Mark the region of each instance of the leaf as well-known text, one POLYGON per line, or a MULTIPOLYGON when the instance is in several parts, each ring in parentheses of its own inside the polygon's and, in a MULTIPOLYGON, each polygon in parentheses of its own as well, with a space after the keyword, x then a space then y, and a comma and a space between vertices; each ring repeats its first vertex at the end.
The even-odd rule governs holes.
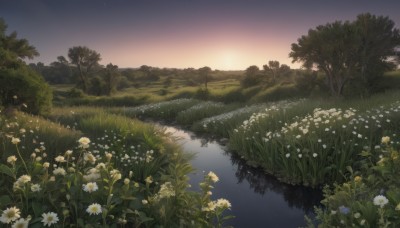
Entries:
POLYGON ((0 205, 2 208, 7 205, 11 203, 12 202, 11 198, 7 195, 3 195, 1 196, 0 197, 0 205))
POLYGON ((12 169, 9 167, 3 164, 0 164, 0 172, 9 176, 15 179, 16 178, 14 174, 12 169))

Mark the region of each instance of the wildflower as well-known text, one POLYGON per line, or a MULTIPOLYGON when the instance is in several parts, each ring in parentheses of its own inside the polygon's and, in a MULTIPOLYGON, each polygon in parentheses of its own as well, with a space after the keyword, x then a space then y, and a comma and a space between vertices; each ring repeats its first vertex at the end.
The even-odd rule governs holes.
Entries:
POLYGON ((317 153, 313 153, 313 156, 314 158, 318 156, 318 154, 317 153))
POLYGON ((72 155, 73 151, 71 150, 67 150, 65 153, 66 156, 68 156, 72 155))
POLYGON ((43 218, 41 222, 45 225, 43 226, 51 226, 52 224, 56 224, 59 220, 58 215, 56 213, 52 212, 47 212, 49 213, 43 213, 42 216, 43 218))
POLYGON ((18 138, 16 138, 12 137, 11 142, 16 145, 16 144, 20 143, 20 139, 18 138))
POLYGON ((345 214, 345 215, 349 213, 350 211, 350 209, 349 208, 342 205, 342 206, 339 207, 339 209, 340 213, 345 214))
POLYGON ((214 172, 210 171, 207 175, 211 180, 211 181, 215 183, 219 181, 219 178, 218 177, 214 172))
POLYGON ((360 221, 360 225, 364 225, 366 221, 365 219, 364 219, 360 221))
POLYGON ((207 191, 207 193, 206 194, 210 196, 212 195, 212 192, 211 191, 207 191))
POLYGON ((207 207, 202 207, 202 211, 214 211, 216 207, 216 202, 212 201, 212 202, 207 203, 207 207))
POLYGON ((98 186, 96 182, 90 182, 85 185, 83 185, 83 189, 85 192, 89 192, 90 193, 98 190, 98 186))
POLYGON ((102 213, 101 205, 97 203, 92 203, 94 204, 89 205, 87 209, 86 208, 86 212, 87 212, 91 215, 95 214, 96 215, 100 214, 101 213, 102 213))
POLYGON ((81 147, 83 148, 87 148, 89 147, 89 143, 91 142, 89 138, 85 137, 81 137, 78 141, 79 142, 81 147))
POLYGON ((290 153, 288 153, 285 155, 287 159, 288 158, 290 157, 290 153))
POLYGON ((361 182, 362 178, 363 177, 357 176, 354 178, 355 183, 356 182, 361 182))
POLYGON ((96 158, 92 155, 94 154, 89 153, 85 153, 84 156, 84 161, 88 162, 92 164, 94 164, 96 162, 96 158))
POLYGON ((41 191, 41 189, 40 184, 32 184, 31 187, 31 191, 33 192, 37 192, 41 191))
POLYGON ((116 169, 112 169, 114 170, 110 171, 111 178, 116 181, 121 179, 122 177, 121 173, 117 170, 116 169))
POLYGON ((354 218, 358 219, 359 218, 361 217, 361 214, 358 212, 354 214, 354 218))
POLYGON ((107 160, 110 161, 112 157, 112 154, 107 152, 105 154, 107 160))
POLYGON ((390 141, 391 140, 389 136, 384 136, 384 138, 383 136, 381 140, 382 144, 388 144, 390 141))
POLYGON ((327 148, 326 144, 323 144, 322 146, 325 150, 327 148))
POLYGON ((395 209, 396 211, 400 211, 400 203, 398 204, 397 205, 395 209))
POLYGON ((21 218, 17 220, 12 226, 12 228, 28 228, 29 223, 29 219, 25 220, 24 218, 21 218))
POLYGON ((62 176, 66 175, 66 172, 64 168, 56 168, 58 169, 53 170, 53 174, 56 175, 62 175, 62 176))
POLYGON ((50 165, 49 162, 44 162, 42 166, 45 168, 49 168, 50 165))
POLYGON ((380 206, 382 208, 388 203, 388 199, 385 196, 381 195, 377 195, 379 196, 375 196, 373 200, 373 204, 377 206, 380 206))
POLYGON ((20 218, 20 210, 18 208, 14 207, 10 207, 3 211, 2 216, 1 214, 0 220, 3 224, 4 223, 8 224, 20 218))
POLYGON ((130 180, 127 178, 124 179, 124 184, 127 185, 130 183, 130 180))
POLYGON ((10 156, 7 158, 7 162, 11 164, 15 164, 16 160, 17 160, 16 156, 10 156))
POLYGON ((66 162, 65 158, 63 157, 65 156, 57 156, 55 159, 56 162, 61 162, 59 163, 66 162))
POLYGON ((18 182, 23 184, 27 183, 31 181, 31 177, 28 175, 23 175, 19 177, 17 181, 18 182))
POLYGON ((228 200, 221 198, 219 199, 218 199, 216 203, 216 207, 223 208, 231 209, 229 208, 231 208, 231 204, 228 200))
POLYGON ((153 178, 150 176, 148 176, 145 180, 145 181, 147 184, 151 184, 153 182, 153 178))
POLYGON ((301 158, 302 158, 302 154, 298 154, 298 157, 301 158))
POLYGON ((143 206, 144 205, 148 204, 148 201, 144 199, 142 201, 143 206))

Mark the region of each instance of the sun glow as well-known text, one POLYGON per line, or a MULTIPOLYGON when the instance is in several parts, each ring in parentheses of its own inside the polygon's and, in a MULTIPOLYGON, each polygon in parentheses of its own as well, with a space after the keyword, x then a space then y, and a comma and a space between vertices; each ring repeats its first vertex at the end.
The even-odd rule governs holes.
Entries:
POLYGON ((221 69, 224 70, 230 70, 238 68, 238 63, 239 57, 237 53, 238 52, 232 51, 223 51, 225 52, 221 52, 221 54, 219 58, 219 64, 221 69))

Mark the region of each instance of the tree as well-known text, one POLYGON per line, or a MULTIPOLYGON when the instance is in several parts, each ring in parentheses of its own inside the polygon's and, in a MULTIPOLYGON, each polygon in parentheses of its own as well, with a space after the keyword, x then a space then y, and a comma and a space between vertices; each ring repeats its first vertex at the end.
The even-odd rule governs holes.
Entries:
POLYGON ((395 48, 400 45, 399 30, 395 29, 393 21, 385 17, 378 17, 367 14, 360 14, 355 22, 351 22, 347 21, 343 23, 339 21, 322 25, 308 31, 308 35, 305 35, 298 39, 298 43, 292 44, 292 50, 289 56, 293 58, 293 62, 297 61, 302 62, 304 67, 309 68, 316 68, 324 72, 326 76, 326 83, 330 90, 332 95, 339 97, 343 95, 343 89, 349 82, 360 83, 364 80, 368 81, 367 76, 375 78, 381 76, 386 69, 392 65, 387 61, 390 56, 395 56, 395 48))
POLYGON ((6 35, 7 26, 4 20, 0 17, 0 68, 13 68, 15 69, 24 64, 22 60, 26 58, 31 59, 34 57, 39 55, 35 47, 31 46, 26 39, 17 39, 17 32, 13 31, 10 35, 6 35))
POLYGON ((290 68, 288 65, 284 64, 280 65, 279 61, 270 61, 269 60, 268 65, 263 65, 263 68, 267 76, 271 77, 274 84, 276 82, 278 78, 285 76, 290 74, 290 68))
POLYGON ((77 46, 69 49, 68 54, 69 59, 72 64, 76 65, 82 85, 82 88, 85 93, 89 92, 88 91, 89 86, 88 81, 88 77, 99 64, 101 57, 99 53, 84 46, 77 46))
POLYGON ((259 76, 260 70, 258 66, 254 65, 250 66, 245 70, 245 76, 243 80, 241 81, 242 85, 242 86, 247 87, 253 86, 257 84, 260 80, 259 76))
POLYGON ((105 89, 105 93, 108 95, 110 95, 114 92, 115 92, 118 82, 118 80, 120 76, 120 74, 118 70, 118 66, 111 63, 110 63, 106 66, 105 71, 105 75, 104 79, 106 87, 105 89))
MULTIPOLYGON (((24 39, 17 39, 17 33, 13 31, 10 35, 6 35, 6 30, 7 26, 4 21, 5 20, 0 19, 0 99, 0 105, 9 108, 20 108, 28 112, 39 114, 48 112, 51 108, 52 94, 51 90, 40 75, 27 66, 23 60, 25 58, 32 58, 39 54, 33 46, 29 45, 28 41, 24 39)), ((44 64, 38 64, 40 68, 44 64)))
POLYGON ((207 90, 207 86, 209 78, 209 76, 212 71, 212 69, 210 67, 206 66, 198 69, 200 76, 203 80, 205 85, 205 89, 207 90))

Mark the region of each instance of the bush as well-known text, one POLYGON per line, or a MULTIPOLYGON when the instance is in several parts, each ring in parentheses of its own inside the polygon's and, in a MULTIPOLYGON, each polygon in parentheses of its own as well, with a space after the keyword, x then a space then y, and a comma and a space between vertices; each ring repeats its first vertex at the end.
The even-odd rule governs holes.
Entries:
POLYGON ((40 114, 47 113, 50 111, 52 104, 52 91, 42 77, 32 70, 26 67, 22 67, 18 69, 0 69, 0 82, 1 86, 0 91, 0 101, 2 106, 19 108, 24 111, 35 114, 40 114))

